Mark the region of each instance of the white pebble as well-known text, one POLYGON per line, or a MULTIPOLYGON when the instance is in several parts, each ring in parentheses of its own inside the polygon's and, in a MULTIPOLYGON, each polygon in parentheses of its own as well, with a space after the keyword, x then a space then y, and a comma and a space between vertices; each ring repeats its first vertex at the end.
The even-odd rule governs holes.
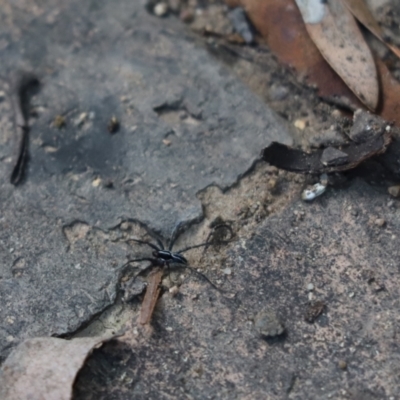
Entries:
POLYGON ((156 4, 153 11, 156 16, 160 17, 165 16, 168 10, 168 6, 166 3, 162 2, 156 4))
POLYGON ((176 284, 175 286, 172 286, 169 290, 169 292, 173 298, 174 297, 179 293, 179 288, 176 284))
POLYGON ((314 286, 312 283, 309 283, 307 286, 307 291, 313 291, 315 287, 314 286))
POLYGON ((302 199, 305 201, 311 201, 313 200, 324 193, 326 189, 326 185, 320 184, 322 183, 318 183, 309 188, 310 189, 305 189, 302 193, 302 199))

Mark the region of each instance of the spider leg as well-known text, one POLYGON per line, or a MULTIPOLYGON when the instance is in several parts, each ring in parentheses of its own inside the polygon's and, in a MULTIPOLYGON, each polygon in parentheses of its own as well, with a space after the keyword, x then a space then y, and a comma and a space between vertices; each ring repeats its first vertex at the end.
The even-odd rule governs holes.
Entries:
POLYGON ((167 270, 167 274, 171 282, 175 284, 176 283, 178 283, 172 279, 171 274, 171 269, 170 264, 171 263, 167 262, 166 261, 165 266, 167 270))
POLYGON ((180 223, 176 224, 171 235, 171 236, 170 240, 168 244, 168 250, 171 251, 174 244, 179 236, 182 232, 183 226, 184 228, 184 223, 182 222, 178 222, 180 223))
MULTIPOLYGON (((155 250, 162 250, 164 249, 164 245, 159 235, 157 234, 153 231, 145 224, 138 221, 140 226, 144 229, 151 238, 155 240, 158 246, 158 248, 156 249, 153 247, 155 250)), ((148 243, 150 242, 146 242, 142 241, 144 243, 148 243)))
POLYGON ((198 271, 194 268, 188 265, 184 266, 177 266, 173 268, 186 269, 188 269, 195 274, 204 280, 208 283, 216 290, 222 293, 223 291, 223 290, 217 287, 207 276, 202 273, 198 271))
POLYGON ((203 243, 196 245, 190 246, 176 252, 178 254, 180 254, 189 250, 196 248, 202 247, 206 247, 206 251, 208 246, 215 244, 226 244, 230 243, 234 235, 232 230, 230 226, 225 224, 221 224, 214 227, 214 228, 209 234, 206 241, 203 243), (230 235, 229 239, 225 240, 210 241, 210 238, 214 235, 216 230, 222 228, 227 228, 230 234, 230 235))
POLYGON ((145 272, 150 270, 156 266, 156 264, 152 263, 150 264, 141 270, 133 276, 133 281, 140 275, 145 272))
POLYGON ((121 266, 116 268, 116 270, 121 270, 128 266, 130 264, 134 262, 146 261, 150 261, 152 266, 153 264, 154 266, 154 258, 150 258, 146 257, 148 258, 143 258, 133 259, 129 260, 121 266))
POLYGON ((228 240, 226 241, 219 241, 215 242, 211 241, 212 242, 206 242, 196 245, 190 246, 174 253, 179 254, 180 254, 189 250, 201 247, 209 246, 213 244, 227 244, 231 242, 232 241, 228 240))
MULTIPOLYGON (((143 241, 138 239, 135 239, 131 238, 126 241, 128 242, 133 241, 133 242, 146 245, 157 251, 158 251, 161 249, 152 243, 147 241, 143 241)), ((163 249, 163 247, 160 248, 163 249)))

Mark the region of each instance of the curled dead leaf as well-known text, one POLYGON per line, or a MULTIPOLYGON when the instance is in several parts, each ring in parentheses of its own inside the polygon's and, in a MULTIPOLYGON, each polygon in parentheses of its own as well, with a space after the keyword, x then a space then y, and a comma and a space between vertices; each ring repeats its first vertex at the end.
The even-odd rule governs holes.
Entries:
POLYGON ((21 343, 9 356, 3 364, 0 373, 0 399, 5 400, 67 400, 71 399, 74 381, 77 374, 82 367, 86 359, 93 349, 112 338, 113 337, 91 337, 68 340, 48 337, 28 339, 21 343))

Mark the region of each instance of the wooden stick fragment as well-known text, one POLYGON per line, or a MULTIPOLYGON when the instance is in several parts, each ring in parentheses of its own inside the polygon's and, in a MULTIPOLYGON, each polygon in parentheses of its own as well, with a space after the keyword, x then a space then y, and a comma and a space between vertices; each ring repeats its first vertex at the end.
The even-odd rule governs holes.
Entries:
POLYGON ((159 297, 161 289, 160 286, 162 278, 163 272, 161 268, 155 268, 149 275, 149 281, 144 298, 143 300, 139 318, 139 323, 142 325, 146 325, 150 323, 153 312, 154 312, 155 306, 159 297))

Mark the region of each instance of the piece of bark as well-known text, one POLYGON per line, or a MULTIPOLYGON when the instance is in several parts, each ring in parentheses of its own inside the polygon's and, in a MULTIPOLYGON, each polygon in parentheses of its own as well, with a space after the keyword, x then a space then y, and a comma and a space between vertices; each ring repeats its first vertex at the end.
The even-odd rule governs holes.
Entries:
POLYGON ((324 165, 323 161, 323 157, 325 149, 320 149, 309 153, 275 142, 263 150, 262 154, 262 158, 270 164, 280 169, 298 173, 311 174, 317 174, 344 171, 354 168, 364 161, 374 156, 384 153, 391 142, 391 133, 386 131, 382 135, 362 143, 350 143, 343 146, 339 149, 343 156, 340 163, 335 163, 332 165, 324 165), (347 159, 344 163, 344 155, 347 155, 347 159))

